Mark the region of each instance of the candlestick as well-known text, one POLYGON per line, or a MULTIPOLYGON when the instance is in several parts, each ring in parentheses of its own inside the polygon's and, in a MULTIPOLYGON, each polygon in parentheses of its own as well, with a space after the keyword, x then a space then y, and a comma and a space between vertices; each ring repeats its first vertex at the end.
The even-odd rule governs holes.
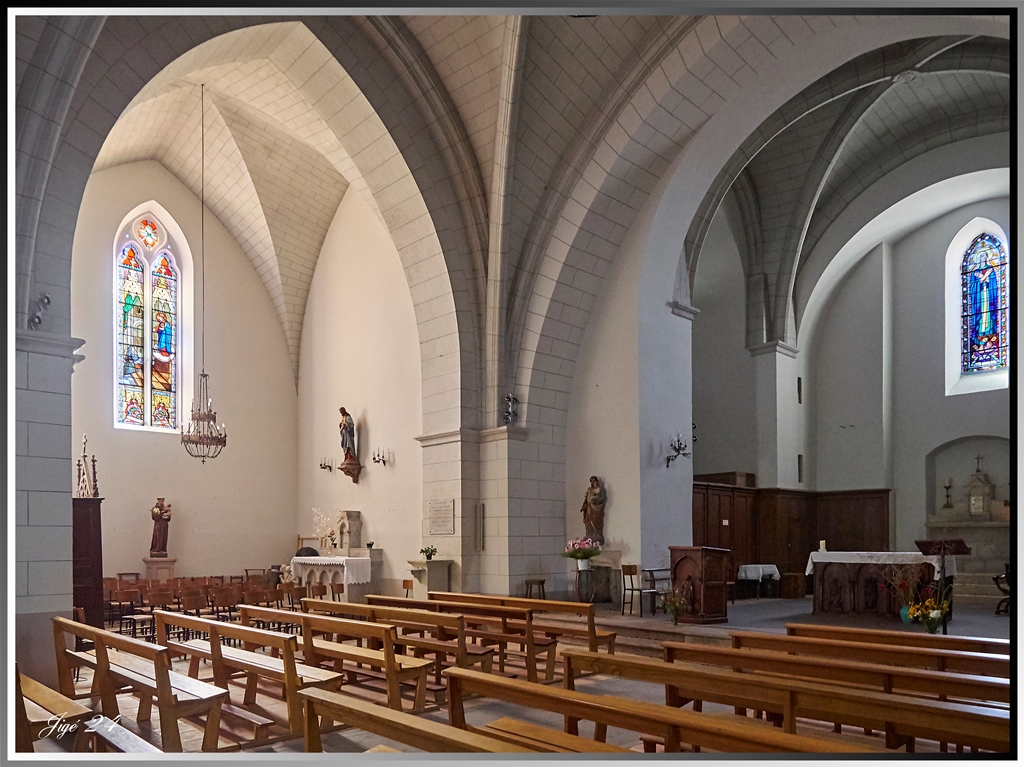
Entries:
POLYGON ((946 494, 946 501, 942 508, 953 508, 951 501, 951 497, 950 492, 952 485, 951 478, 947 478, 948 484, 944 486, 946 494))

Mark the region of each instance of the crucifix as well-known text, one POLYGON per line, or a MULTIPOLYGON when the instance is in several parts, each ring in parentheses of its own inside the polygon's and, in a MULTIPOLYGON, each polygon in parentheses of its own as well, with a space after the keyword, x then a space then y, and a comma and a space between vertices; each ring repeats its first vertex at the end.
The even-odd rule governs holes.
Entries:
POLYGON ((982 457, 979 453, 979 455, 975 457, 977 462, 977 466, 976 473, 981 473, 980 470, 980 462, 982 459, 982 457))

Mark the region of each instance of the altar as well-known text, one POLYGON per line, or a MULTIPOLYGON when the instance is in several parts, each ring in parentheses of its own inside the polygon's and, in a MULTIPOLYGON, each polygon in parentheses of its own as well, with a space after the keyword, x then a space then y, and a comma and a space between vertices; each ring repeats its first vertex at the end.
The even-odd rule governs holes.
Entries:
MULTIPOLYGON (((884 576, 885 568, 890 565, 927 564, 922 574, 921 585, 934 582, 940 576, 941 560, 940 556, 928 556, 915 552, 849 552, 813 551, 808 558, 805 574, 814 576, 814 612, 898 614, 901 604, 890 596, 884 576)), ((945 561, 946 579, 951 583, 957 572, 955 556, 946 556, 945 561)))
POLYGON ((302 585, 319 584, 344 584, 344 601, 355 602, 362 602, 365 594, 379 592, 380 569, 382 564, 382 551, 378 549, 366 549, 366 556, 321 556, 293 557, 290 562, 293 575, 302 585))

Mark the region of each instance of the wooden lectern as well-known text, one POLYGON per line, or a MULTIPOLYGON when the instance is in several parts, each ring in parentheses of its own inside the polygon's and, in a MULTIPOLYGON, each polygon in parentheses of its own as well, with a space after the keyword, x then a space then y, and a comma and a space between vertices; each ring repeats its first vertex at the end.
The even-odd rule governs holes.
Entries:
POLYGON ((722 548, 670 546, 671 575, 673 590, 684 594, 690 603, 687 612, 679 615, 679 622, 705 624, 727 622, 727 596, 731 550, 722 548))
MULTIPOLYGON (((940 556, 939 588, 938 601, 941 602, 945 596, 947 584, 945 562, 945 556, 970 555, 971 551, 963 539, 949 539, 945 540, 915 540, 915 544, 921 553, 927 556, 940 556)), ((952 606, 952 599, 948 610, 943 613, 942 626, 942 634, 947 635, 947 623, 952 606)))

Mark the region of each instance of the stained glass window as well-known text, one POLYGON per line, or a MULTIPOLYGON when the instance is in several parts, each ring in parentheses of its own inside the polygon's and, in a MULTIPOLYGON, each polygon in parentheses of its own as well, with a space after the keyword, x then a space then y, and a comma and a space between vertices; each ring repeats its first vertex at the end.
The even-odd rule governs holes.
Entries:
POLYGON ((1007 256, 1002 242, 992 234, 983 233, 974 239, 964 255, 961 267, 961 368, 963 373, 982 372, 1006 367, 1008 355, 1007 278, 1007 256))
POLYGON ((154 216, 147 214, 127 226, 120 235, 120 249, 116 254, 115 369, 116 391, 116 423, 129 426, 148 426, 170 430, 178 428, 179 361, 178 344, 180 321, 180 274, 173 243, 166 235, 166 229, 154 216))

